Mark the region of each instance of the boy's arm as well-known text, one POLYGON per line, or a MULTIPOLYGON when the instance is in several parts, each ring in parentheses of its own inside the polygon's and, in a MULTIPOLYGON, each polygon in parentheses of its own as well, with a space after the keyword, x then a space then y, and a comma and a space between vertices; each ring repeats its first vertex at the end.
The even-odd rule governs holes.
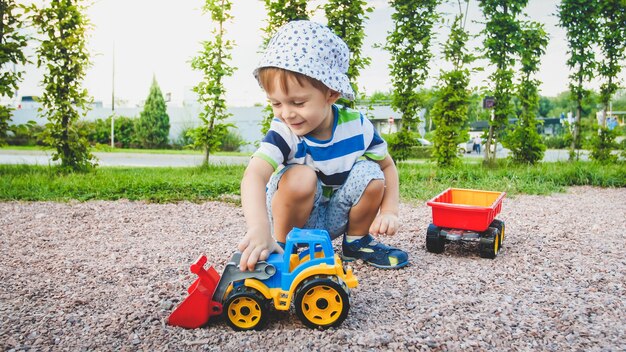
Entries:
POLYGON ((399 220, 398 222, 399 206, 399 179, 397 170, 395 164, 390 156, 388 155, 382 160, 377 162, 383 172, 385 179, 385 189, 379 212, 375 219, 372 223, 369 230, 371 234, 381 234, 394 235, 398 230, 399 220))
POLYGON ((258 260, 264 260, 268 258, 270 253, 275 251, 282 252, 282 248, 278 245, 272 237, 270 231, 270 226, 266 204, 266 184, 274 171, 272 166, 266 161, 257 157, 252 157, 245 171, 241 184, 241 197, 242 207, 247 227, 246 234, 237 247, 242 253, 239 265, 241 270, 253 270, 255 265, 258 260))

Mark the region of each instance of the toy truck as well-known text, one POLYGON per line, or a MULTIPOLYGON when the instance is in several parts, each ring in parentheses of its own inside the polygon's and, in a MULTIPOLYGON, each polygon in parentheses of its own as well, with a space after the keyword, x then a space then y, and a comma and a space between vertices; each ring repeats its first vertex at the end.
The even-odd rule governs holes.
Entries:
POLYGON ((346 269, 338 255, 334 253, 329 234, 323 230, 306 230, 294 228, 287 236, 284 254, 272 253, 266 261, 259 261, 253 271, 241 271, 238 267, 241 253, 235 253, 226 265, 221 278, 212 266, 205 270, 206 256, 202 256, 189 269, 199 276, 188 289, 189 296, 173 311, 168 320, 170 325, 192 328, 200 327, 206 324, 212 316, 222 316, 234 330, 257 330, 262 328, 266 322, 272 306, 275 310, 288 311, 293 304, 297 315, 307 327, 323 329, 340 325, 346 319, 350 306, 350 289, 357 286, 358 282, 351 269, 346 269))
POLYGON ((464 189, 450 188, 426 202, 432 209, 432 222, 428 227, 426 237, 426 250, 433 253, 440 253, 444 252, 446 244, 454 241, 478 242, 479 253, 481 257, 493 259, 498 255, 505 237, 505 223, 495 218, 500 212, 506 192, 498 192, 464 189))

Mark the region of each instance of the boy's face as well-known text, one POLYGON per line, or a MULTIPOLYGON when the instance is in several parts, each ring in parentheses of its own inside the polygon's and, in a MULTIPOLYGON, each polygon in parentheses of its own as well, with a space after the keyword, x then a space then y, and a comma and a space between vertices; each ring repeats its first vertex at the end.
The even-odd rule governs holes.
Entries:
POLYGON ((271 104, 274 115, 283 121, 290 129, 295 134, 299 136, 309 135, 315 138, 324 140, 330 138, 332 134, 333 120, 333 115, 331 106, 338 100, 339 94, 330 90, 325 93, 311 85, 308 81, 302 79, 302 85, 299 84, 295 78, 290 76, 287 80, 287 87, 288 93, 283 91, 277 77, 273 92, 267 92, 267 97, 271 104))

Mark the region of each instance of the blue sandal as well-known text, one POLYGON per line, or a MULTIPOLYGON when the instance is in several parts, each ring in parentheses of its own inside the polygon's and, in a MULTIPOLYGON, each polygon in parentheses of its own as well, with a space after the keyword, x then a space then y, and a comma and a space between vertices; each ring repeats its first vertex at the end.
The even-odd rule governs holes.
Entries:
POLYGON ((375 240, 372 236, 368 234, 362 238, 348 243, 344 235, 342 246, 342 259, 345 261, 351 261, 359 259, 375 267, 385 269, 397 269, 406 266, 409 262, 407 253, 399 249, 385 245, 375 240))

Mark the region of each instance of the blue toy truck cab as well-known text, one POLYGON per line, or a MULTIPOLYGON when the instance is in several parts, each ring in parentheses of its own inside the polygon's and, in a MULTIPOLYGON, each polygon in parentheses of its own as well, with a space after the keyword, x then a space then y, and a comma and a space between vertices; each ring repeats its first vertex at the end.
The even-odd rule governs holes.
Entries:
POLYGON ((285 246, 285 250, 284 254, 272 253, 266 262, 275 267, 280 275, 275 275, 265 280, 260 280, 270 288, 280 287, 283 291, 289 291, 295 278, 306 269, 315 266, 322 264, 333 266, 335 261, 334 254, 329 235, 325 230, 303 230, 295 227, 289 234, 285 246))

